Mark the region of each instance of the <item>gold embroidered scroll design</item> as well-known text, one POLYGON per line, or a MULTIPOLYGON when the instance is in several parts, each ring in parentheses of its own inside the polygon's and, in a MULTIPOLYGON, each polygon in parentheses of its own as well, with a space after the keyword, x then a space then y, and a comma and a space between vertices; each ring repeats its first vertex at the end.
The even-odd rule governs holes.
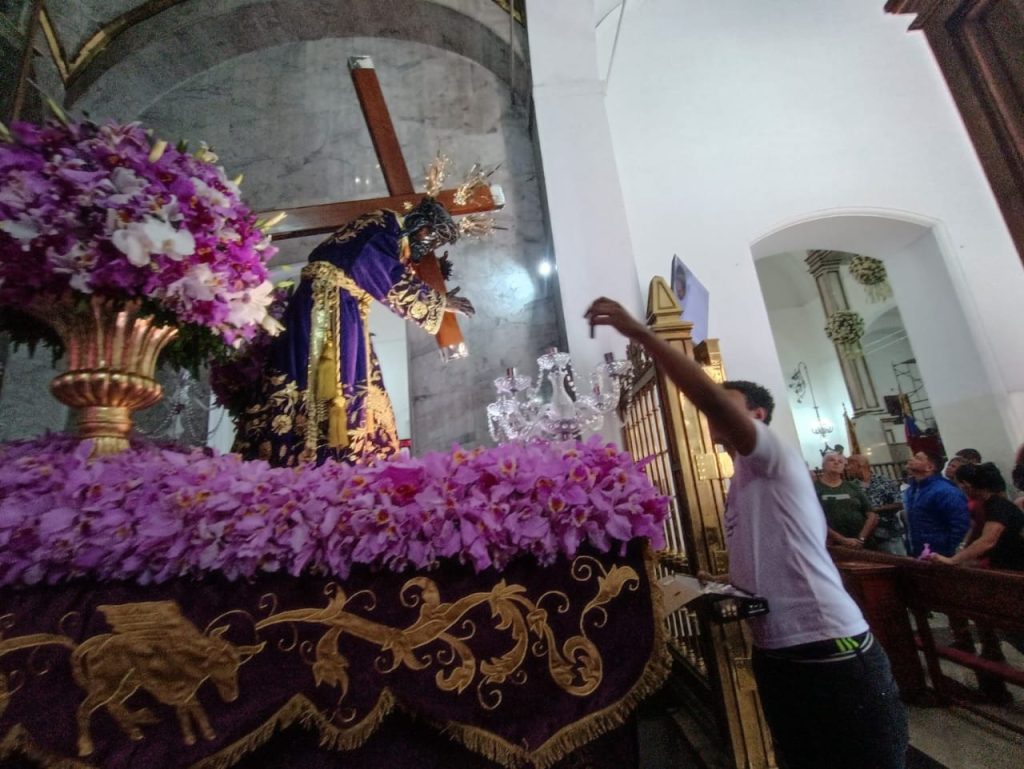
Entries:
POLYGON ((446 303, 440 295, 426 287, 420 280, 409 274, 404 274, 392 287, 385 299, 385 303, 418 324, 428 333, 437 335, 444 317, 446 303))
POLYGON ((597 647, 588 635, 588 616, 597 615, 591 626, 600 628, 608 621, 605 606, 625 589, 636 590, 640 584, 639 574, 629 566, 604 567, 599 560, 583 555, 574 560, 571 572, 574 579, 584 582, 597 579, 597 593, 584 607, 579 618, 579 632, 560 643, 549 621, 549 610, 540 605, 549 597, 557 601, 554 610, 563 615, 571 609, 571 601, 564 592, 547 591, 536 602, 527 597, 525 587, 501 580, 489 591, 473 593, 449 602, 442 602, 436 581, 420 575, 407 581, 398 593, 403 606, 420 609, 417 619, 407 628, 395 628, 359 614, 350 607, 359 596, 368 595, 375 606, 378 597, 368 589, 349 596, 336 584, 328 585, 328 605, 319 609, 302 608, 274 613, 256 623, 257 632, 274 625, 296 623, 320 624, 329 628, 316 645, 313 672, 315 683, 339 687, 343 699, 348 686, 348 659, 340 652, 340 641, 345 634, 376 645, 381 649, 375 663, 382 674, 404 667, 417 672, 436 664, 435 685, 440 691, 461 693, 475 682, 478 702, 486 710, 496 710, 503 700, 502 686, 507 683, 522 685, 528 678, 523 666, 529 655, 546 659, 548 672, 557 686, 570 695, 584 697, 595 691, 603 680, 603 661, 597 647), (478 661, 468 642, 476 633, 476 624, 468 615, 481 605, 489 609, 497 630, 508 633, 511 643, 506 653, 478 661), (443 648, 433 652, 427 650, 439 644, 443 648))
POLYGON ((333 233, 325 242, 337 244, 343 244, 355 238, 366 228, 374 225, 382 227, 386 226, 389 212, 382 210, 377 210, 360 216, 333 233))
MULTIPOLYGON (((9 653, 31 649, 35 652, 44 647, 53 645, 74 649, 75 645, 71 638, 58 634, 39 633, 7 638, 3 637, 4 633, 13 625, 13 615, 7 614, 0 618, 0 658, 9 653)), ((4 714, 12 697, 20 688, 20 683, 12 683, 11 679, 21 677, 14 674, 9 674, 5 671, 0 671, 0 717, 4 714)))
MULTIPOLYGON (((571 577, 581 583, 595 581, 597 590, 578 616, 578 631, 561 643, 549 620, 552 612, 566 616, 573 604, 565 592, 549 591, 531 601, 524 586, 501 581, 492 588, 443 603, 435 580, 420 575, 407 580, 398 593, 403 606, 419 609, 417 620, 407 627, 394 627, 368 619, 378 600, 368 589, 348 595, 334 582, 326 586, 327 606, 278 611, 274 594, 265 595, 260 608, 270 614, 253 623, 257 633, 275 625, 291 625, 293 641, 276 645, 282 653, 298 648, 311 667, 314 684, 335 687, 340 695, 334 713, 322 712, 301 694, 295 694, 276 716, 250 735, 199 763, 224 767, 266 740, 274 730, 303 719, 315 724, 338 749, 351 749, 363 743, 390 710, 394 700, 386 686, 371 711, 361 716, 341 707, 349 686, 347 658, 342 654, 345 635, 375 643, 381 650, 374 664, 383 674, 405 667, 414 671, 437 667, 433 681, 440 691, 462 693, 476 681, 477 699, 483 708, 494 711, 502 704, 502 685, 526 683, 524 664, 529 655, 546 659, 548 672, 561 690, 581 698, 597 690, 603 678, 603 661, 587 631, 607 625, 607 606, 625 590, 636 591, 642 583, 635 569, 619 565, 607 567, 591 556, 578 556, 571 565, 571 577), (490 608, 495 630, 509 633, 510 647, 502 655, 478 661, 469 644, 476 634, 476 621, 466 615, 480 607, 490 608), (316 642, 298 640, 297 623, 321 624, 327 628, 316 642), (368 608, 355 609, 360 597, 371 599, 368 608)), ((207 740, 217 739, 196 694, 209 681, 227 704, 238 699, 240 666, 264 650, 269 640, 244 647, 224 639, 228 615, 241 614, 253 619, 246 611, 232 610, 213 620, 204 632, 191 623, 173 600, 98 606, 113 631, 90 637, 77 646, 69 635, 37 633, 7 638, 3 635, 14 623, 0 621, 0 658, 11 652, 54 645, 71 650, 72 676, 87 696, 77 710, 80 756, 94 753, 89 724, 95 712, 104 707, 131 740, 144 739, 142 727, 160 722, 150 708, 129 709, 127 701, 140 689, 176 712, 185 744, 195 744, 197 730, 207 740)), ((624 698, 600 713, 588 717, 578 730, 568 726, 533 753, 468 725, 448 725, 468 747, 511 766, 528 756, 540 766, 548 766, 568 751, 617 724, 642 696, 657 688, 667 671, 660 635, 643 677, 624 698)), ((22 725, 14 725, 0 744, 0 756, 17 749, 66 767, 79 763, 41 753, 22 725)), ((19 687, 9 688, 6 671, 0 671, 0 715, 19 687)), ((651 560, 647 553, 647 578, 651 578, 651 560)), ((656 629, 662 617, 655 611, 656 629)))
POLYGON ((260 438, 271 433, 280 436, 293 432, 300 436, 305 434, 307 416, 303 404, 304 396, 294 381, 288 380, 287 375, 274 370, 268 377, 266 398, 248 407, 234 450, 242 453, 255 451, 256 458, 268 461, 273 459, 287 460, 288 446, 284 442, 278 445, 274 457, 271 441, 260 438))

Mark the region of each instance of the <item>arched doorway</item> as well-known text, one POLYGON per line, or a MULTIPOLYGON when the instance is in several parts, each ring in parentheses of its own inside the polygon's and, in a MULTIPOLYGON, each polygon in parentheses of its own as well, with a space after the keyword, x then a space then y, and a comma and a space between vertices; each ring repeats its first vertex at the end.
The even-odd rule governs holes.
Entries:
MULTIPOLYGON (((984 456, 1003 464, 1009 464, 1014 446, 1013 422, 1006 393, 992 359, 988 341, 978 331, 971 305, 963 300, 957 282, 955 268, 941 223, 907 212, 862 209, 833 212, 818 212, 787 222, 755 241, 750 249, 756 262, 782 254, 823 250, 876 257, 884 262, 920 378, 926 383, 931 409, 949 452, 968 445, 978 448, 984 456)), ((884 399, 877 399, 879 414, 884 411, 884 399)))

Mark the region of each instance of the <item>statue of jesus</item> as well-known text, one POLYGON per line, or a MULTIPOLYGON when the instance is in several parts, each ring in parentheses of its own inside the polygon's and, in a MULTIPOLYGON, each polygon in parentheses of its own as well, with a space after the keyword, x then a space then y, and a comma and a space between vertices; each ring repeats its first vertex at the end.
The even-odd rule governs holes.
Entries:
POLYGON ((416 277, 413 267, 422 257, 442 245, 456 242, 460 230, 442 205, 429 195, 404 216, 385 210, 368 213, 343 226, 313 250, 283 319, 285 330, 273 340, 261 387, 262 396, 241 417, 234 449, 248 459, 264 459, 274 466, 293 466, 301 462, 349 461, 391 456, 399 450, 395 418, 369 334, 368 315, 374 299, 430 333, 437 334, 445 311, 470 316, 475 312, 472 303, 453 289, 442 295, 416 277))

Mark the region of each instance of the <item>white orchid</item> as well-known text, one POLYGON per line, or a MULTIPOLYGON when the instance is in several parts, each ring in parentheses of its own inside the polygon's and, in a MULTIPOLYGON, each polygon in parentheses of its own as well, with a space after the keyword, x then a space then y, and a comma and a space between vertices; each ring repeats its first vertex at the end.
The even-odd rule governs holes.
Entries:
POLYGON ((194 152, 194 157, 201 161, 206 163, 215 164, 219 159, 218 155, 213 152, 207 144, 206 142, 200 142, 200 148, 194 152))
POLYGON ((69 283, 72 288, 84 294, 90 294, 93 292, 89 282, 91 274, 87 272, 75 272, 69 280, 69 283))
POLYGON ((148 182, 137 175, 130 169, 122 167, 116 167, 111 174, 110 181, 120 195, 126 198, 131 196, 143 190, 147 186, 148 182))
POLYGON ((271 315, 268 313, 263 319, 260 324, 263 329, 271 336, 276 336, 284 330, 284 325, 271 315))
POLYGON ((141 267, 150 263, 152 254, 162 254, 177 262, 195 252, 195 240, 191 233, 186 230, 177 230, 167 222, 153 217, 148 217, 142 222, 134 222, 114 232, 111 238, 112 244, 123 253, 133 265, 141 267))
POLYGON ((222 285, 222 278, 206 264, 200 263, 191 267, 183 277, 171 283, 167 289, 167 296, 177 297, 185 307, 190 307, 195 301, 211 301, 215 299, 222 285))
POLYGON ((225 194, 218 190, 209 186, 203 181, 196 177, 192 177, 191 179, 198 197, 207 201, 209 205, 216 207, 230 207, 231 201, 225 194))
POLYGON ((263 326, 268 332, 272 333, 273 323, 269 327, 264 323, 269 316, 268 308, 272 304, 274 285, 267 280, 258 286, 249 290, 228 294, 229 313, 226 322, 240 328, 254 323, 263 326))
POLYGON ((39 235, 39 229, 32 219, 26 216, 22 216, 16 219, 0 221, 0 230, 6 232, 25 246, 26 246, 39 235))

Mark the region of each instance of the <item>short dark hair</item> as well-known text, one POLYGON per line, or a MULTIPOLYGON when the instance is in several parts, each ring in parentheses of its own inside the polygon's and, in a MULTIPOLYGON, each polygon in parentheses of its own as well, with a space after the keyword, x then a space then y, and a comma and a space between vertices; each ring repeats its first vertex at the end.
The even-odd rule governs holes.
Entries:
POLYGON ((941 473, 944 468, 946 460, 942 453, 931 449, 922 449, 917 452, 925 455, 935 468, 935 473, 941 473))
POLYGON ((1012 471, 1012 481, 1015 487, 1024 491, 1024 463, 1016 464, 1012 471))
POLYGON ((956 481, 967 483, 977 489, 997 493, 1005 492, 1007 487, 1005 480, 999 470, 992 462, 977 465, 969 463, 962 466, 956 472, 956 481))
POLYGON ((982 463, 982 457, 979 451, 973 448, 965 448, 956 452, 955 456, 961 457, 972 463, 977 464, 982 463))
POLYGON ((775 405, 774 398, 766 388, 759 384, 744 380, 727 380, 722 385, 725 389, 738 391, 744 395, 746 403, 748 409, 764 408, 765 412, 765 423, 770 424, 775 405))

